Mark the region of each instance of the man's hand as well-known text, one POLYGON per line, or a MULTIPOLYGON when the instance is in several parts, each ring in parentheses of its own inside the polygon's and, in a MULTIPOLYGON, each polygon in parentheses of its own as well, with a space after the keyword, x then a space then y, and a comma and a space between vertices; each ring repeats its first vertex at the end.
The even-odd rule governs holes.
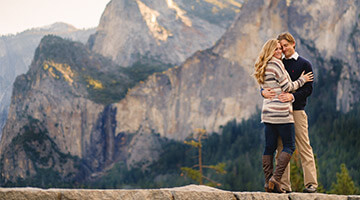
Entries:
POLYGON ((276 95, 275 91, 270 88, 265 88, 262 92, 262 96, 267 99, 273 99, 276 95))
POLYGON ((278 97, 281 102, 289 102, 293 100, 294 98, 294 96, 292 94, 288 93, 282 92, 278 97))

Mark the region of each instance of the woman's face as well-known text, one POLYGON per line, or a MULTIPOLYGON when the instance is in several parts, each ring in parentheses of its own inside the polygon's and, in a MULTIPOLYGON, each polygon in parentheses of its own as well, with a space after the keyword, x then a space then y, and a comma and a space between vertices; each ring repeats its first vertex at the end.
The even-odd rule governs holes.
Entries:
POLYGON ((277 43, 277 46, 274 53, 273 57, 278 58, 276 59, 281 59, 282 55, 282 49, 280 43, 277 43))

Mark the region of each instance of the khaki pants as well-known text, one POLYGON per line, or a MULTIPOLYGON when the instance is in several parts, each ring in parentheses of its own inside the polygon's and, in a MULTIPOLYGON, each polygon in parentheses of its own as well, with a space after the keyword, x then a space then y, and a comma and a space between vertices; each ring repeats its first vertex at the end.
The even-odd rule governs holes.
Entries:
MULTIPOLYGON (((294 117, 295 135, 295 142, 296 148, 300 156, 304 177, 304 186, 306 187, 312 184, 316 188, 318 187, 316 167, 312 148, 310 144, 308 133, 308 125, 307 116, 304 110, 295 110, 293 113, 294 117)), ((281 179, 281 183, 283 188, 288 191, 291 191, 290 174, 290 163, 289 163, 281 179)), ((277 151, 280 152, 282 151, 282 143, 280 138, 278 141, 278 147, 277 151)), ((276 159, 278 155, 277 152, 276 159)))

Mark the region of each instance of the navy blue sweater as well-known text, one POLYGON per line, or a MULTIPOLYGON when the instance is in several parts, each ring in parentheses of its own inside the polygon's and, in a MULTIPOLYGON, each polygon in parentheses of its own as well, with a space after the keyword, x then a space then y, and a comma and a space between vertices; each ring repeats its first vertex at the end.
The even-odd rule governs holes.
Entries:
MULTIPOLYGON (((299 56, 297 60, 293 59, 283 59, 283 61, 284 65, 292 80, 293 81, 297 80, 300 76, 303 71, 305 70, 305 74, 311 71, 313 71, 311 63, 307 60, 299 56)), ((295 100, 293 103, 293 110, 304 110, 307 101, 307 97, 311 95, 313 88, 313 82, 306 82, 304 86, 300 88, 294 93, 293 94, 295 98, 295 100)))

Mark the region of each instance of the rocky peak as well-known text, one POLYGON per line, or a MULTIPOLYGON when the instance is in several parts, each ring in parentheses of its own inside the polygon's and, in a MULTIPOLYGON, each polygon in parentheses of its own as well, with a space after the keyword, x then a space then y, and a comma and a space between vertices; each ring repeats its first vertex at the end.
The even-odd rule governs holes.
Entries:
MULTIPOLYGON (((185 0, 162 0, 158 1, 140 0, 127 1, 121 0, 112 0, 107 6, 102 16, 96 33, 89 39, 88 44, 91 49, 112 59, 117 63, 123 66, 130 66, 136 61, 143 57, 151 58, 159 60, 165 63, 179 64, 196 51, 210 47, 221 35, 225 31, 224 27, 212 23, 189 12, 190 8, 185 0)), ((231 16, 223 19, 225 24, 229 24, 232 20, 231 16)), ((204 3, 204 0, 197 3, 204 3)), ((230 10, 234 14, 235 12, 230 10)))
MULTIPOLYGON (((93 147, 92 143, 106 127, 102 126, 102 112, 104 112, 106 101, 115 101, 111 98, 122 98, 127 89, 132 82, 126 73, 123 73, 121 68, 108 59, 89 51, 83 44, 66 40, 56 36, 45 36, 40 43, 28 72, 24 75, 18 76, 14 84, 14 88, 7 122, 3 130, 3 134, 0 146, 0 153, 2 161, 1 170, 1 180, 11 181, 29 176, 36 176, 40 169, 60 174, 61 178, 70 177, 75 180, 78 175, 91 171, 95 165, 89 165, 83 169, 84 164, 78 162, 89 154, 89 150, 93 147), (27 133, 33 137, 31 142, 15 139, 25 137, 27 133), (19 170, 13 169, 10 163, 18 163, 14 166, 22 166, 19 170), (21 146, 38 144, 34 146, 29 150, 21 146), (44 137, 33 136, 40 134, 44 137), (44 159, 50 161, 44 163, 44 159), (33 156, 38 154, 42 156, 33 156)), ((98 160, 97 165, 102 165, 107 161, 98 160)))
POLYGON ((10 104, 13 86, 16 76, 27 72, 33 58, 35 50, 43 36, 48 34, 52 34, 71 39, 75 41, 86 42, 90 34, 94 34, 95 29, 80 30, 68 24, 59 22, 48 26, 30 29, 15 35, 3 36, 0 37, 0 67, 1 65, 0 74, 0 137, 1 135, 2 129, 5 124, 10 104))
POLYGON ((77 31, 79 30, 75 27, 73 25, 61 22, 57 22, 55 23, 54 23, 50 25, 38 28, 38 30, 49 31, 64 32, 68 32, 77 31))

